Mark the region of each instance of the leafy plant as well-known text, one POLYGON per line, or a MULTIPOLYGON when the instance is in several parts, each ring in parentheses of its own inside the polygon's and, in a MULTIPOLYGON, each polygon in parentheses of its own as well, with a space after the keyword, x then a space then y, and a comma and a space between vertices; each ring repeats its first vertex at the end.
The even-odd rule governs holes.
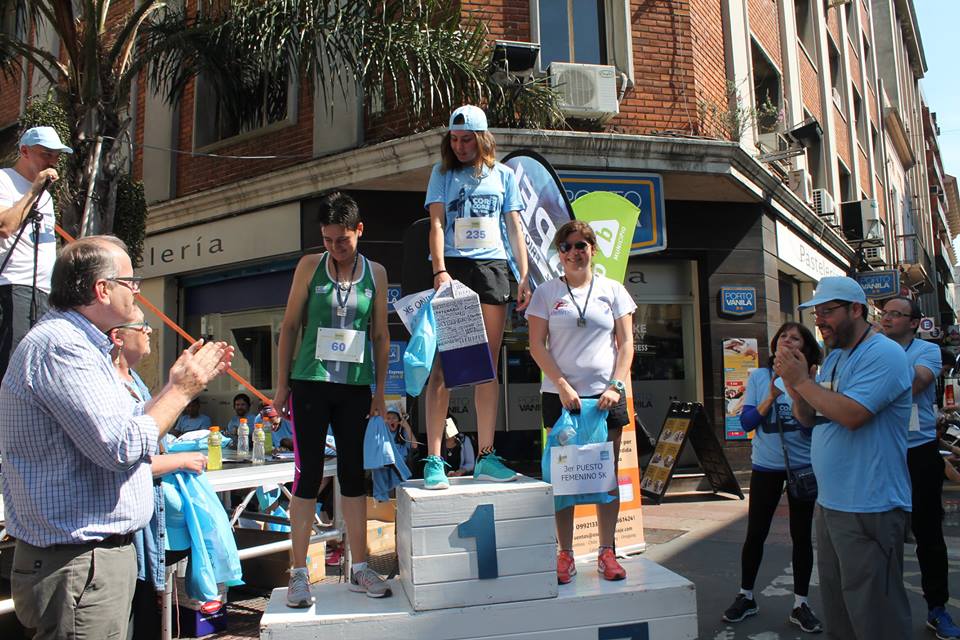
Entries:
POLYGON ((702 134, 739 142, 748 128, 756 125, 761 132, 776 130, 783 119, 783 113, 779 106, 773 103, 768 94, 758 108, 745 106, 739 90, 735 82, 728 80, 726 84, 726 105, 722 106, 708 99, 698 100, 698 115, 699 127, 702 134))

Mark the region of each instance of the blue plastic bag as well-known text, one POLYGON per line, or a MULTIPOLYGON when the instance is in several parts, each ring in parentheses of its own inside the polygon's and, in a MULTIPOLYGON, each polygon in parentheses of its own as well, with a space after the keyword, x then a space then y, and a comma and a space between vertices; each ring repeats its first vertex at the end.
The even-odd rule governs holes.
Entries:
MULTIPOLYGON (((557 439, 558 434, 568 426, 575 431, 575 435, 567 441, 565 445, 577 445, 606 442, 608 437, 607 422, 608 411, 599 409, 597 399, 581 399, 580 413, 572 414, 565 408, 561 416, 552 428, 547 440, 547 446, 544 450, 541 461, 542 477, 545 482, 550 482, 550 447, 561 446, 557 439)), ((559 511, 577 504, 608 504, 616 499, 608 493, 593 493, 564 496, 554 496, 555 510, 559 511)))
POLYGON ((401 483, 409 478, 411 474, 405 460, 404 453, 396 443, 395 434, 391 432, 382 417, 374 416, 369 419, 364 439, 364 468, 372 471, 373 478, 374 498, 381 501, 388 500, 390 491, 401 483))
POLYGON ((407 394, 415 397, 419 396, 430 374, 437 347, 436 325, 431 304, 424 304, 415 322, 415 329, 407 345, 403 358, 404 377, 407 394))
MULTIPOLYGON (((171 441, 166 441, 167 451, 171 453, 178 452, 207 451, 208 447, 208 442, 209 430, 196 430, 182 435, 171 441)), ((221 434, 221 449, 225 449, 232 441, 231 437, 226 435, 221 434)))

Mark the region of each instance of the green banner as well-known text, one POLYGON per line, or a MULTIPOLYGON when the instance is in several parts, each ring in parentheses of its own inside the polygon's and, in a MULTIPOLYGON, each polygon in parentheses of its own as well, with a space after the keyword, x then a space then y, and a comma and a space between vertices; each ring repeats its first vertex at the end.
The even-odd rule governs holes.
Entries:
POLYGON ((595 272, 622 283, 625 277, 630 253, 630 248, 640 211, 633 203, 621 196, 608 191, 596 191, 578 197, 571 205, 576 219, 589 223, 597 237, 597 252, 593 259, 595 272))

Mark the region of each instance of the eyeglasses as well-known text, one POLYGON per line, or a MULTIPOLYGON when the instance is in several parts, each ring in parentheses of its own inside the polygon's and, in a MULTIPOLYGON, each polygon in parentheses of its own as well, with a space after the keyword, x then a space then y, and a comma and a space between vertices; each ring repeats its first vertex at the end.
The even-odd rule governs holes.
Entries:
POLYGON ((126 323, 115 326, 110 329, 110 331, 117 329, 131 329, 135 330, 140 331, 146 334, 152 332, 152 328, 145 320, 140 322, 136 322, 126 323))
POLYGON ((135 294, 140 292, 142 282, 143 278, 134 276, 126 277, 119 277, 106 278, 105 280, 117 283, 131 290, 131 292, 135 294))
POLYGON ((841 304, 819 310, 813 310, 812 314, 815 318, 824 319, 830 316, 837 309, 849 307, 853 303, 847 302, 842 304, 841 304))
POLYGON ((905 313, 894 310, 884 311, 880 313, 880 318, 888 318, 896 320, 904 317, 908 317, 912 319, 917 319, 912 316, 908 313, 905 313))
POLYGON ((558 244, 558 248, 559 252, 563 253, 567 253, 572 249, 576 249, 580 251, 585 251, 590 244, 585 241, 579 241, 575 243, 570 243, 565 241, 558 244))

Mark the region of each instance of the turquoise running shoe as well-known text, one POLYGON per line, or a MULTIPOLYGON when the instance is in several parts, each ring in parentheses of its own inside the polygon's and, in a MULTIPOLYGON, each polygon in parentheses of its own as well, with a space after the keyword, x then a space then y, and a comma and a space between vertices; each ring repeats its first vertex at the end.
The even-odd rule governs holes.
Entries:
POLYGON ((518 474, 506 467, 503 463, 502 459, 493 452, 491 452, 477 460, 474 470, 474 479, 498 482, 508 482, 516 480, 518 474))
POLYGON ((424 488, 430 490, 437 490, 448 489, 450 485, 445 473, 444 468, 449 466, 443 459, 435 455, 430 455, 425 458, 424 475, 424 488))

